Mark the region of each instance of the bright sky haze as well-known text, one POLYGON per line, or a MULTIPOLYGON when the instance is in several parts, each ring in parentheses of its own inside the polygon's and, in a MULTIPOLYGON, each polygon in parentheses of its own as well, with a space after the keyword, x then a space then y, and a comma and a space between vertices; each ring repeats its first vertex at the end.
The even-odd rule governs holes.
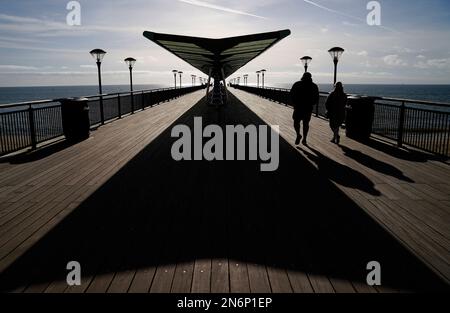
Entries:
POLYGON ((369 0, 190 0, 79 0, 81 7, 81 26, 69 26, 66 21, 68 0, 22 0, 12 1, 0 0, 0 86, 96 85, 97 81, 95 64, 88 52, 96 47, 107 51, 102 67, 104 84, 128 84, 128 71, 123 59, 130 56, 137 59, 134 74, 135 84, 173 84, 172 69, 184 71, 184 84, 190 83, 190 74, 203 75, 181 60, 144 38, 142 34, 145 30, 175 34, 218 38, 285 29, 291 29, 292 35, 240 70, 233 77, 249 73, 249 83, 253 85, 256 81, 256 70, 267 69, 266 86, 273 86, 293 82, 299 78, 303 70, 300 58, 306 54, 314 58, 309 68, 318 83, 328 83, 332 81, 333 65, 328 49, 337 45, 346 50, 339 64, 339 79, 348 84, 450 84, 450 2, 446 0, 380 0, 381 10, 381 26, 370 26, 367 22, 369 0))

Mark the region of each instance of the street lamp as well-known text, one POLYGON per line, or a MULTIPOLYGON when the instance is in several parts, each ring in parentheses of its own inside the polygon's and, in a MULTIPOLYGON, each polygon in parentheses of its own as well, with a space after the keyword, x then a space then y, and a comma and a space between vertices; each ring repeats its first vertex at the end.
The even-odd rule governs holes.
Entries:
POLYGON ((333 47, 335 48, 332 48, 328 51, 330 54, 333 60, 334 64, 334 84, 336 84, 337 80, 337 66, 340 58, 344 52, 345 51, 343 48, 337 47, 333 47))
POLYGON ((174 70, 172 71, 174 75, 174 87, 176 90, 177 86, 177 78, 178 70, 174 70))
POLYGON ((264 69, 260 71, 262 75, 262 88, 265 88, 265 72, 268 70, 264 69))
POLYGON ((258 71, 256 72, 257 76, 257 88, 259 88, 259 83, 260 73, 262 72, 258 71))
POLYGON ((90 52, 92 56, 96 61, 97 66, 98 70, 99 92, 100 98, 100 107, 101 123, 103 126, 104 122, 104 117, 103 102, 103 98, 102 94, 103 94, 102 90, 101 69, 101 64, 104 57, 106 53, 104 50, 99 49, 95 49, 90 52))
POLYGON ((180 81, 179 84, 180 88, 182 88, 182 75, 183 73, 184 72, 180 71, 178 72, 180 81))
POLYGON ((312 59, 310 56, 305 56, 301 58, 302 63, 303 63, 305 69, 305 73, 308 72, 308 68, 310 63, 311 63, 312 59))
POLYGON ((131 105, 132 113, 134 113, 134 104, 133 85, 133 81, 132 72, 135 62, 136 64, 136 59, 129 57, 124 60, 128 67, 129 67, 130 77, 130 83, 131 101, 131 105))
POLYGON ((192 86, 195 86, 196 82, 196 75, 191 75, 192 81, 192 86))

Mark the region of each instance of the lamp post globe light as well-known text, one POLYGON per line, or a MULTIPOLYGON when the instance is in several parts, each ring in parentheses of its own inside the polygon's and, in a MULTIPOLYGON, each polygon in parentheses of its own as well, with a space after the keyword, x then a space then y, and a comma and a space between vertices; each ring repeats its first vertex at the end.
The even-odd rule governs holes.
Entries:
POLYGON ((309 56, 305 56, 300 59, 301 60, 305 70, 305 73, 308 72, 308 68, 310 63, 312 62, 312 58, 309 56))
POLYGON ((263 69, 260 71, 262 75, 262 88, 265 88, 265 72, 267 72, 267 70, 265 69, 263 69))
POLYGON ((182 87, 182 76, 183 72, 181 71, 178 72, 179 76, 179 80, 180 78, 179 85, 181 89, 182 87))
POLYGON ((131 109, 132 115, 134 112, 134 104, 133 85, 133 80, 132 71, 134 66, 137 60, 131 57, 129 57, 124 60, 127 65, 129 69, 130 75, 130 84, 131 102, 131 109))
POLYGON ((172 70, 172 72, 174 75, 174 87, 176 90, 177 86, 177 78, 178 70, 172 70))
POLYGON ((104 115, 102 89, 101 68, 101 64, 103 59, 106 54, 105 50, 99 49, 95 49, 91 51, 90 52, 90 53, 95 60, 97 65, 98 73, 99 88, 100 102, 100 107, 101 123, 103 126, 104 122, 104 115))
POLYGON ((340 58, 344 52, 345 51, 343 48, 339 47, 335 47, 333 48, 332 48, 328 51, 330 54, 333 60, 334 64, 334 84, 336 84, 337 80, 337 66, 340 58))

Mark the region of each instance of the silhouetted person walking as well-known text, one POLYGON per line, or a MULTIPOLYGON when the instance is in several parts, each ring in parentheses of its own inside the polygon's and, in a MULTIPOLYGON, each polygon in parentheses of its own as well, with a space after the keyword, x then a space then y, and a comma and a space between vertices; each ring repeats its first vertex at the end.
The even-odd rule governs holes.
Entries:
POLYGON ((345 109, 347 102, 347 96, 344 91, 342 83, 337 82, 334 89, 331 93, 327 99, 326 103, 327 115, 329 119, 330 123, 330 127, 333 132, 333 137, 331 142, 338 144, 340 143, 340 138, 339 131, 341 126, 345 119, 345 109))
POLYGON ((311 118, 314 106, 318 104, 319 98, 319 90, 317 85, 313 82, 311 74, 307 72, 302 77, 301 81, 295 83, 292 88, 290 94, 291 101, 294 107, 294 115, 293 113, 294 126, 297 136, 295 143, 298 146, 302 138, 300 131, 300 124, 303 120, 303 145, 307 145, 307 138, 309 130, 309 125, 311 118))

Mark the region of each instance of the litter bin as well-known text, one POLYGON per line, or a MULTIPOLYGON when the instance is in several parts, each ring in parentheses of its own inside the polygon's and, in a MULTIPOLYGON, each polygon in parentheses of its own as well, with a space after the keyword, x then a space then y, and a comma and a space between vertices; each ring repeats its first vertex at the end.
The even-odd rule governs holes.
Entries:
POLYGON ((374 118, 375 110, 375 99, 377 99, 373 97, 361 96, 352 96, 348 98, 346 110, 346 133, 347 137, 360 141, 367 141, 371 136, 374 118))
POLYGON ((67 141, 73 142, 77 142, 82 141, 90 137, 90 129, 89 110, 88 99, 84 98, 68 98, 59 100, 62 106, 62 121, 63 131, 67 141))

